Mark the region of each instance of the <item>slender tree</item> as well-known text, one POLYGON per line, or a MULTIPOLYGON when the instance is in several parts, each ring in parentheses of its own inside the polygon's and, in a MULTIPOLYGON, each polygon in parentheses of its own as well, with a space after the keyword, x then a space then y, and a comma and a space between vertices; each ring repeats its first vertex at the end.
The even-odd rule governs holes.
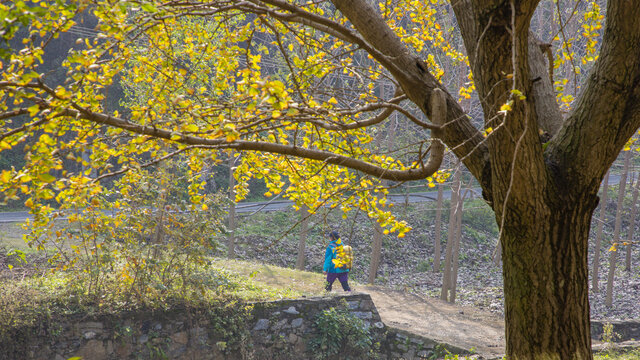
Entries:
POLYGON ((599 278, 600 258, 600 254, 602 245, 603 228, 606 221, 606 211, 608 187, 608 184, 610 172, 607 172, 604 178, 602 189, 601 199, 600 206, 600 213, 598 221, 596 233, 596 237, 594 249, 594 257, 592 267, 592 291, 599 292, 599 278))
POLYGON ((640 188, 640 176, 638 176, 635 182, 635 186, 633 188, 633 192, 631 206, 631 212, 627 236, 626 256, 625 261, 625 271, 629 272, 631 271, 632 257, 632 247, 634 243, 635 223, 637 212, 638 195, 640 188))
POLYGON ((621 225, 622 215, 625 210, 624 207, 624 201, 626 190, 627 178, 629 170, 629 165, 631 156, 631 152, 626 152, 625 155, 623 172, 621 173, 618 189, 618 195, 617 206, 612 243, 612 247, 609 253, 609 266, 608 277, 605 300, 605 304, 610 307, 612 306, 613 298, 613 287, 615 279, 615 272, 617 265, 617 248, 622 243, 620 234, 621 232, 621 225))
POLYGON ((236 157, 230 154, 228 161, 229 171, 229 187, 228 191, 229 195, 228 220, 227 252, 228 258, 232 259, 236 257, 235 250, 235 234, 237 225, 235 208, 236 204, 236 195, 235 186, 234 169, 236 161, 236 157))
POLYGON ((464 201, 466 196, 470 194, 471 180, 463 192, 463 187, 461 182, 457 195, 456 220, 453 255, 452 261, 451 286, 449 297, 449 302, 455 303, 457 289, 457 285, 459 262, 459 255, 462 236, 462 221, 464 209, 464 201))
POLYGON ((441 182, 438 186, 438 190, 434 231, 434 251, 433 268, 433 272, 440 272, 441 245, 441 223, 443 199, 443 188, 444 186, 441 182))
POLYGON ((368 284, 374 284, 380 264, 383 234, 383 230, 377 222, 373 224, 374 235, 372 241, 372 250, 371 257, 368 280, 368 284))
POLYGON ((299 211, 301 219, 300 222, 300 233, 298 247, 298 251, 296 263, 296 269, 301 270, 305 270, 305 251, 308 231, 308 227, 310 215, 308 211, 308 207, 302 206, 299 211))
POLYGON ((440 297, 443 300, 448 301, 450 292, 453 285, 452 272, 456 232, 457 218, 458 196, 460 192, 461 176, 461 166, 459 163, 454 172, 451 190, 450 202, 449 223, 447 231, 447 239, 445 253, 444 269, 442 279, 442 285, 440 297))

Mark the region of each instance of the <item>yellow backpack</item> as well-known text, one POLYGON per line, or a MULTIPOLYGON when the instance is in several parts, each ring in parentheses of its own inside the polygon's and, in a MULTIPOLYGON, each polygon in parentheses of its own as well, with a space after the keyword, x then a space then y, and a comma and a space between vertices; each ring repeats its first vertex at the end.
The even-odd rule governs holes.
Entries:
POLYGON ((353 261, 353 254, 352 247, 348 245, 344 245, 343 248, 342 260, 343 264, 342 268, 345 269, 349 269, 349 271, 352 267, 353 261))
POLYGON ((335 250, 336 254, 336 258, 332 260, 335 267, 344 270, 349 270, 352 268, 353 260, 353 251, 351 246, 347 245, 342 245, 340 241, 337 246, 335 250))

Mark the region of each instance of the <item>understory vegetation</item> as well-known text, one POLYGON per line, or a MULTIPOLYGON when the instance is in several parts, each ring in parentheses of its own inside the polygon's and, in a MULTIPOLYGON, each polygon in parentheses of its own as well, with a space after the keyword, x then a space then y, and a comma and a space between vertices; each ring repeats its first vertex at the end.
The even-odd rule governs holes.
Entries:
MULTIPOLYGON (((0 273, 0 329, 0 336, 12 327, 30 326, 42 321, 51 321, 58 316, 78 313, 106 314, 135 309, 164 309, 175 307, 227 306, 232 303, 321 295, 323 287, 322 264, 328 230, 338 230, 345 242, 354 248, 356 261, 351 276, 356 288, 367 281, 373 225, 364 214, 356 212, 345 218, 338 211, 322 210, 311 217, 306 242, 305 271, 294 271, 301 215, 292 211, 264 212, 240 217, 235 235, 237 260, 226 260, 226 237, 221 200, 203 199, 207 211, 172 211, 180 206, 163 204, 167 211, 160 215, 146 211, 146 206, 156 206, 162 190, 148 189, 147 193, 137 190, 138 200, 132 202, 118 230, 109 230, 108 226, 119 218, 99 217, 76 218, 74 225, 59 235, 62 221, 52 222, 46 231, 56 239, 73 237, 73 242, 39 242, 28 236, 31 247, 25 246, 21 232, 29 232, 16 224, 0 226, 3 247, 0 251, 0 262, 5 265, 0 273)), ((395 212, 409 221, 414 229, 401 240, 385 235, 383 240, 382 261, 375 284, 437 298, 442 274, 433 271, 433 250, 435 203, 396 205, 395 212)), ((502 308, 501 269, 492 262, 498 231, 492 212, 481 199, 471 199, 465 203, 460 260, 459 302, 499 313, 502 308)), ((595 359, 640 359, 640 351, 621 352, 613 348, 595 355, 595 359)), ((445 243, 449 212, 442 211, 442 242, 445 243)), ((327 314, 327 318, 339 322, 344 314, 327 314)), ((619 296, 618 311, 623 312, 629 310, 619 296)), ((605 234, 611 233, 611 224, 605 224, 605 234)), ((637 276, 632 273, 629 277, 632 287, 637 276)), ((354 338, 366 340, 365 333, 354 338)), ((442 209, 448 210, 449 204, 446 200, 442 209)))

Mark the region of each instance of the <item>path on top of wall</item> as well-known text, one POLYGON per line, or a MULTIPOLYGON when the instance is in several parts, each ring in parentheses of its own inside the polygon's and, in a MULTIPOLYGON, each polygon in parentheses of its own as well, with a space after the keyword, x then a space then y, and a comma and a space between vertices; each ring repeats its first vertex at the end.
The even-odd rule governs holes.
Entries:
POLYGON ((437 299, 420 297, 416 295, 375 286, 361 286, 356 290, 370 295, 383 321, 386 325, 469 350, 472 349, 478 354, 488 359, 500 358, 505 354, 504 320, 501 316, 469 307, 465 307, 448 303, 437 299))

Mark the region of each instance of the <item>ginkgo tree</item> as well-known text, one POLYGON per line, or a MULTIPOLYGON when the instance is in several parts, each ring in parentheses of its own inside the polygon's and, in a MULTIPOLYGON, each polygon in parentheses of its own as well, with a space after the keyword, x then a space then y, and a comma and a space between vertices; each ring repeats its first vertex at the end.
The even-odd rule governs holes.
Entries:
MULTIPOLYGON (((591 216, 598 202, 598 187, 605 173, 640 124, 640 43, 639 6, 618 0, 607 1, 606 10, 586 18, 592 52, 584 60, 594 65, 573 99, 560 97, 561 110, 553 86, 564 80, 550 76, 545 56, 548 47, 531 30, 531 19, 540 2, 533 0, 463 0, 450 2, 406 0, 390 1, 346 0, 307 2, 272 0, 186 2, 182 1, 78 1, 72 3, 23 0, 0 8, 4 39, 10 39, 22 23, 30 29, 22 47, 5 51, 0 82, 0 149, 25 146, 26 166, 1 173, 4 197, 29 196, 26 205, 41 216, 55 212, 52 202, 88 201, 105 190, 98 180, 134 172, 175 156, 185 156, 195 174, 202 163, 218 161, 219 150, 244 153, 237 169, 237 197, 246 196, 246 180, 251 177, 264 178, 271 194, 286 193, 288 197, 313 209, 324 205, 362 209, 389 231, 403 236, 410 226, 390 215, 379 180, 405 181, 437 178, 445 143, 477 179, 500 227, 504 281, 507 357, 514 359, 592 359, 589 320, 587 248, 591 216), (69 79, 65 84, 49 84, 37 68, 50 40, 74 26, 73 15, 86 9, 99 18, 98 36, 81 40, 63 63, 69 79), (395 111, 422 136, 402 158, 379 152, 372 140, 380 125, 395 111), (472 85, 452 96, 442 84, 445 76, 441 59, 470 65, 472 85), (137 99, 120 112, 107 112, 103 105, 107 88, 122 78, 137 99), (467 57, 451 45, 435 16, 445 10, 453 12, 467 57), (482 112, 482 125, 476 126, 455 99, 476 89, 482 112), (433 115, 434 93, 445 93, 446 119, 433 115), (70 161, 82 163, 83 171, 71 171, 66 168, 70 161), (396 87, 391 96, 379 90, 385 83, 396 87)), ((194 192, 191 204, 198 207, 200 199, 194 192)))

